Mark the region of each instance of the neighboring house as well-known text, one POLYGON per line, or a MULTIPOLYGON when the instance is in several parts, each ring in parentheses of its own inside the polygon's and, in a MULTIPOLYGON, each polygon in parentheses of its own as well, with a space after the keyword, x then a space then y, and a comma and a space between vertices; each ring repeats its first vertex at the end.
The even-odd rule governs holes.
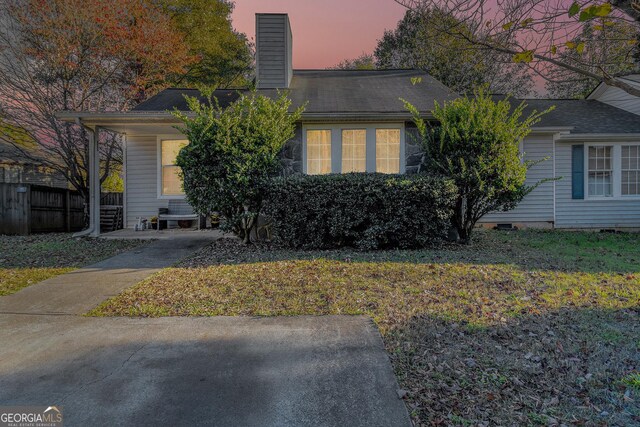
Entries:
MULTIPOLYGON (((442 102, 456 98, 457 94, 421 71, 405 70, 375 71, 298 70, 292 68, 292 38, 288 15, 284 14, 256 14, 256 67, 258 92, 273 97, 280 90, 287 90, 292 101, 292 108, 308 103, 295 136, 286 146, 282 153, 283 173, 340 173, 353 171, 395 173, 412 173, 418 170, 422 154, 413 137, 415 128, 400 99, 407 99, 429 118, 435 101, 442 102)), ((514 211, 489 215, 483 222, 562 228, 640 228, 640 116, 594 99, 586 100, 527 100, 530 109, 543 110, 555 104, 556 109, 545 117, 521 144, 527 160, 548 159, 530 169, 529 182, 547 178, 560 178, 540 185, 514 211)), ((188 141, 173 127, 178 123, 171 113, 173 109, 186 110, 184 95, 199 96, 197 91, 175 88, 166 90, 127 113, 98 112, 60 113, 61 119, 77 121, 94 130, 107 129, 125 134, 125 215, 127 227, 134 227, 137 217, 153 217, 172 200, 184 200, 175 160, 178 150, 188 141)), ((237 99, 238 91, 228 90, 214 93, 221 105, 227 105, 237 99)), ((91 152, 97 149, 93 138, 91 152)))
POLYGON ((63 174, 25 156, 17 149, 9 143, 0 141, 0 183, 34 184, 52 187, 64 188, 68 188, 68 182, 63 174))
MULTIPOLYGON (((621 89, 613 87, 601 82, 586 99, 596 100, 633 113, 636 114, 640 114, 640 101, 638 97, 629 94, 621 89)), ((640 90, 640 74, 635 74, 620 78, 630 85, 640 90)))

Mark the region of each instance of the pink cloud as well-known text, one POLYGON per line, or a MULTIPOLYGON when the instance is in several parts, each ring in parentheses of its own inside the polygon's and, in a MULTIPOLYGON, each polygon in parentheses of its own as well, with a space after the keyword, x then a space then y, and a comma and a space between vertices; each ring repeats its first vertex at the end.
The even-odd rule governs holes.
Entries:
POLYGON ((252 40, 255 36, 255 13, 289 13, 294 40, 293 64, 295 68, 326 68, 332 66, 345 59, 357 57, 364 52, 371 53, 386 29, 394 29, 406 10, 392 0, 237 0, 233 16, 233 25, 239 31, 244 33, 252 40))

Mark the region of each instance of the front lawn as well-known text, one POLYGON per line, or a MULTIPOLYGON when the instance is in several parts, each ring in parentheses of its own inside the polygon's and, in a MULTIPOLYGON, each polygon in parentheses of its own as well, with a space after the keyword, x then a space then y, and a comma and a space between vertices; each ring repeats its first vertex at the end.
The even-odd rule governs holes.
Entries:
POLYGON ((550 424, 629 425, 640 422, 640 392, 636 383, 640 364, 640 235, 522 231, 518 232, 480 232, 472 246, 448 246, 435 250, 370 252, 342 251, 291 252, 267 247, 246 247, 233 240, 220 240, 175 268, 167 269, 101 305, 89 314, 110 316, 241 315, 366 314, 378 324, 412 418, 418 425, 546 425, 550 424))
POLYGON ((25 287, 57 275, 63 274, 110 257, 124 251, 130 250, 141 245, 141 241, 127 240, 109 240, 86 238, 73 238, 71 234, 59 233, 25 236, 0 236, 0 296, 11 294, 25 287))

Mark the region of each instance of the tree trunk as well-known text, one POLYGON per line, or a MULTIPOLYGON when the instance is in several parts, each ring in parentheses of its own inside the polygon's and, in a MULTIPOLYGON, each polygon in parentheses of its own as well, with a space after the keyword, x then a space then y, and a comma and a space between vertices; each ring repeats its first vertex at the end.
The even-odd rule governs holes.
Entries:
POLYGON ((470 244, 471 238, 476 222, 472 207, 476 201, 473 198, 470 202, 468 195, 464 194, 459 196, 456 202, 454 217, 452 221, 458 235, 457 243, 470 244))
POLYGON ((243 233, 244 234, 243 241, 244 244, 247 245, 251 244, 250 231, 245 229, 243 233))

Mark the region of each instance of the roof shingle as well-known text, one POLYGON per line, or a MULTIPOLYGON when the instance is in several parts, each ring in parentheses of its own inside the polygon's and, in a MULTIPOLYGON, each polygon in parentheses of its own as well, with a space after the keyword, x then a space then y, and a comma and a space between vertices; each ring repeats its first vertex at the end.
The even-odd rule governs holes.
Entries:
POLYGON ((527 105, 526 113, 534 110, 543 111, 554 105, 554 110, 543 116, 541 120, 536 126, 541 127, 563 127, 570 126, 574 128, 570 133, 579 134, 610 133, 640 133, 640 116, 595 100, 566 100, 528 99, 524 101, 527 105))
MULTIPOLYGON (((441 103, 460 96, 424 72, 411 70, 357 71, 335 70, 295 70, 289 92, 293 109, 307 103, 304 117, 377 117, 382 119, 386 116, 411 118, 400 99, 406 99, 421 111, 426 113, 432 110, 435 100, 441 103)), ((594 100, 570 100, 526 99, 527 111, 543 111, 554 105, 554 110, 544 116, 537 127, 573 127, 572 133, 640 133, 640 116, 594 100)), ((176 108, 183 111, 188 110, 184 95, 200 97, 199 90, 172 88, 164 91, 137 106, 133 111, 148 112, 163 112, 176 108)), ((216 90, 214 94, 222 108, 237 100, 242 90, 216 90)), ((278 90, 257 90, 261 94, 272 97, 277 96, 278 90)), ((512 105, 521 101, 513 98, 512 105)))
MULTIPOLYGON (((337 115, 377 114, 407 114, 400 97, 410 102, 421 111, 431 111, 435 101, 441 102, 457 97, 457 94, 424 72, 411 70, 359 71, 331 70, 295 70, 289 90, 289 95, 294 109, 306 103, 305 115, 337 115)), ((165 111, 174 109, 187 110, 187 105, 183 95, 199 96, 199 92, 195 90, 173 88, 162 92, 137 106, 133 111, 165 111)), ((219 90, 213 93, 223 107, 238 99, 238 90, 219 90)), ((258 90, 258 93, 272 97, 278 96, 276 89, 258 90)))

